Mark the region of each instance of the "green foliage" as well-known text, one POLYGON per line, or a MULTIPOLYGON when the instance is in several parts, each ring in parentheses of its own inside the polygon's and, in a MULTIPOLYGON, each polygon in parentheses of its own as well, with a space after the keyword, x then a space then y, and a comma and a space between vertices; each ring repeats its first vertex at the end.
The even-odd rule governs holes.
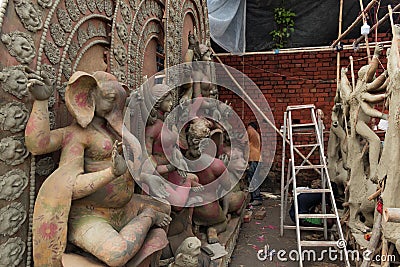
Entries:
POLYGON ((294 32, 294 18, 296 14, 290 10, 283 7, 279 7, 274 9, 274 20, 276 24, 277 28, 269 33, 272 37, 274 42, 275 42, 274 47, 279 49, 284 48, 284 47, 287 43, 287 41, 292 33, 294 32))

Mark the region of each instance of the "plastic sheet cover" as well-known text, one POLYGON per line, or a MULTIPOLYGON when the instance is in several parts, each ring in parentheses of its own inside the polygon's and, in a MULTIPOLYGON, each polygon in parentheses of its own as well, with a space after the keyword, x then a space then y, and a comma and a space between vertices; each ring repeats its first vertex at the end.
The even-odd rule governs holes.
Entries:
MULTIPOLYGON (((274 49, 274 43, 269 33, 276 28, 274 20, 274 8, 279 7, 284 7, 296 13, 294 31, 287 44, 286 48, 303 47, 311 47, 331 45, 333 41, 337 39, 338 35, 339 8, 340 4, 340 0, 247 0, 245 4, 246 11, 243 15, 238 12, 234 15, 235 10, 243 10, 238 3, 245 1, 231 0, 208 0, 209 4, 210 25, 213 41, 221 47, 213 46, 215 52, 234 51, 240 51, 239 49, 231 50, 228 40, 235 40, 238 48, 242 36, 246 36, 246 44, 240 45, 240 47, 246 47, 246 52, 259 51, 266 51, 274 49), (240 35, 234 35, 239 32, 234 30, 239 29, 247 30, 245 34, 241 32, 240 35), (245 27, 238 21, 242 18, 246 20, 245 27), (224 34, 224 39, 218 39, 222 31, 224 34), (230 22, 233 25, 226 25, 230 22), (221 21, 225 22, 220 24, 221 21)), ((360 4, 358 0, 343 0, 343 13, 342 32, 344 32, 354 21, 361 12, 360 4)), ((378 19, 382 18, 388 11, 387 7, 389 4, 393 7, 400 3, 400 0, 381 0, 378 15, 378 19)), ((346 37, 346 39, 354 39, 360 37, 361 21, 346 37)), ((372 27, 375 23, 375 19, 376 5, 368 12, 367 17, 368 24, 372 27)), ((379 32, 390 32, 389 21, 388 20, 377 28, 379 32)), ((371 0, 363 0, 364 9, 371 0)), ((399 16, 394 14, 395 23, 399 23, 399 16)), ((374 39, 374 33, 370 33, 369 37, 374 39)))
POLYGON ((245 50, 246 44, 245 39, 246 17, 246 0, 207 0, 211 39, 225 50, 233 53, 234 54, 242 54, 245 50))

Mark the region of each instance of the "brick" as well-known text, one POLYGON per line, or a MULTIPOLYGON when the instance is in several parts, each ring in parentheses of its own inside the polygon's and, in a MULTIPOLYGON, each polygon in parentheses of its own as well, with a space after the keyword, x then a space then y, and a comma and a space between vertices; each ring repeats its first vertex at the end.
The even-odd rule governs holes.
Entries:
MULTIPOLYGON (((262 92, 269 104, 275 120, 275 125, 279 128, 283 123, 283 113, 288 105, 313 103, 318 107, 323 109, 325 116, 325 125, 329 130, 330 120, 330 114, 336 90, 336 52, 328 51, 324 52, 309 52, 273 55, 231 56, 227 56, 221 57, 224 63, 245 73, 251 79, 255 82, 262 92), (242 64, 244 61, 244 69, 242 64)), ((243 102, 240 98, 229 91, 220 89, 220 101, 229 100, 233 105, 234 110, 242 118, 244 122, 254 119, 254 114, 247 105, 243 108, 243 102)), ((341 52, 341 66, 349 66, 349 56, 353 56, 355 60, 355 70, 356 74, 360 67, 367 64, 367 60, 358 60, 365 57, 365 49, 360 49, 359 51, 347 50, 341 52)), ((272 178, 280 182, 280 163, 282 144, 280 138, 277 138, 277 144, 272 171, 278 173, 272 178)), ((380 33, 378 36, 386 41, 391 39, 391 34, 387 33, 380 33)), ((309 175, 304 175, 298 182, 305 183, 313 178, 309 175)), ((353 40, 343 40, 343 44, 351 44, 353 40)), ((383 55, 382 60, 383 66, 386 66, 386 60, 383 55)), ((382 73, 382 68, 379 68, 378 73, 382 73)), ((328 136, 324 136, 326 142, 328 136)), ((246 88, 251 87, 246 84, 246 88)), ((254 99, 256 103, 258 99, 254 99)))

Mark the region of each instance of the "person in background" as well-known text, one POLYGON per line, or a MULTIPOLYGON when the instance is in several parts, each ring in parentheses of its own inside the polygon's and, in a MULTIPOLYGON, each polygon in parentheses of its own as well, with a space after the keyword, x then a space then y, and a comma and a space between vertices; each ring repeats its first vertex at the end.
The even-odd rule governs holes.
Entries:
MULTIPOLYGON (((259 129, 257 122, 252 122, 248 123, 247 132, 249 140, 249 152, 248 167, 246 175, 249 182, 253 179, 258 179, 259 174, 259 170, 258 166, 261 158, 261 140, 260 135, 257 130, 259 129)), ((260 189, 256 188, 251 194, 251 206, 257 206, 262 205, 262 197, 260 193, 260 189)))
MULTIPOLYGON (((318 207, 322 204, 322 193, 301 193, 297 195, 298 207, 298 214, 310 214, 317 213, 322 207, 318 207)), ((317 218, 303 218, 298 220, 301 226, 321 226, 324 220, 317 218)), ((317 179, 312 181, 311 188, 314 189, 321 188, 321 179, 317 179)), ((295 213, 294 202, 293 202, 290 209, 289 214, 292 221, 295 222, 295 213)), ((331 182, 331 184, 334 196, 338 196, 338 191, 336 183, 331 182)), ((326 194, 326 199, 327 211, 330 211, 332 207, 329 198, 329 194, 326 194)), ((328 227, 331 228, 334 222, 333 219, 328 219, 328 227)))

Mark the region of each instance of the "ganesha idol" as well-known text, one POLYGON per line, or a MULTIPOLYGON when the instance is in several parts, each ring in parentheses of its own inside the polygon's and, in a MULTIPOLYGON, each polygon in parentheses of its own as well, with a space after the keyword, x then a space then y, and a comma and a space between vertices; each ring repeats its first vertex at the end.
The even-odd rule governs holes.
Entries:
MULTIPOLYGON (((165 230, 171 220, 169 205, 157 201, 148 196, 134 194, 134 181, 121 154, 120 156, 123 127, 122 115, 126 99, 126 90, 113 75, 100 71, 91 74, 79 71, 73 74, 68 82, 65 94, 66 105, 74 120, 71 125, 50 131, 48 105, 48 99, 53 93, 53 89, 48 78, 29 69, 28 88, 34 99, 33 107, 25 131, 26 146, 33 155, 45 154, 61 150, 59 166, 43 183, 38 193, 33 216, 33 257, 35 266, 84 266, 94 262, 101 266, 137 266, 152 254, 164 248, 168 243, 165 230), (70 254, 66 251, 67 243, 72 244, 87 257, 70 254)), ((141 150, 139 143, 134 141, 135 137, 123 134, 132 140, 133 160, 139 161, 141 150)))

